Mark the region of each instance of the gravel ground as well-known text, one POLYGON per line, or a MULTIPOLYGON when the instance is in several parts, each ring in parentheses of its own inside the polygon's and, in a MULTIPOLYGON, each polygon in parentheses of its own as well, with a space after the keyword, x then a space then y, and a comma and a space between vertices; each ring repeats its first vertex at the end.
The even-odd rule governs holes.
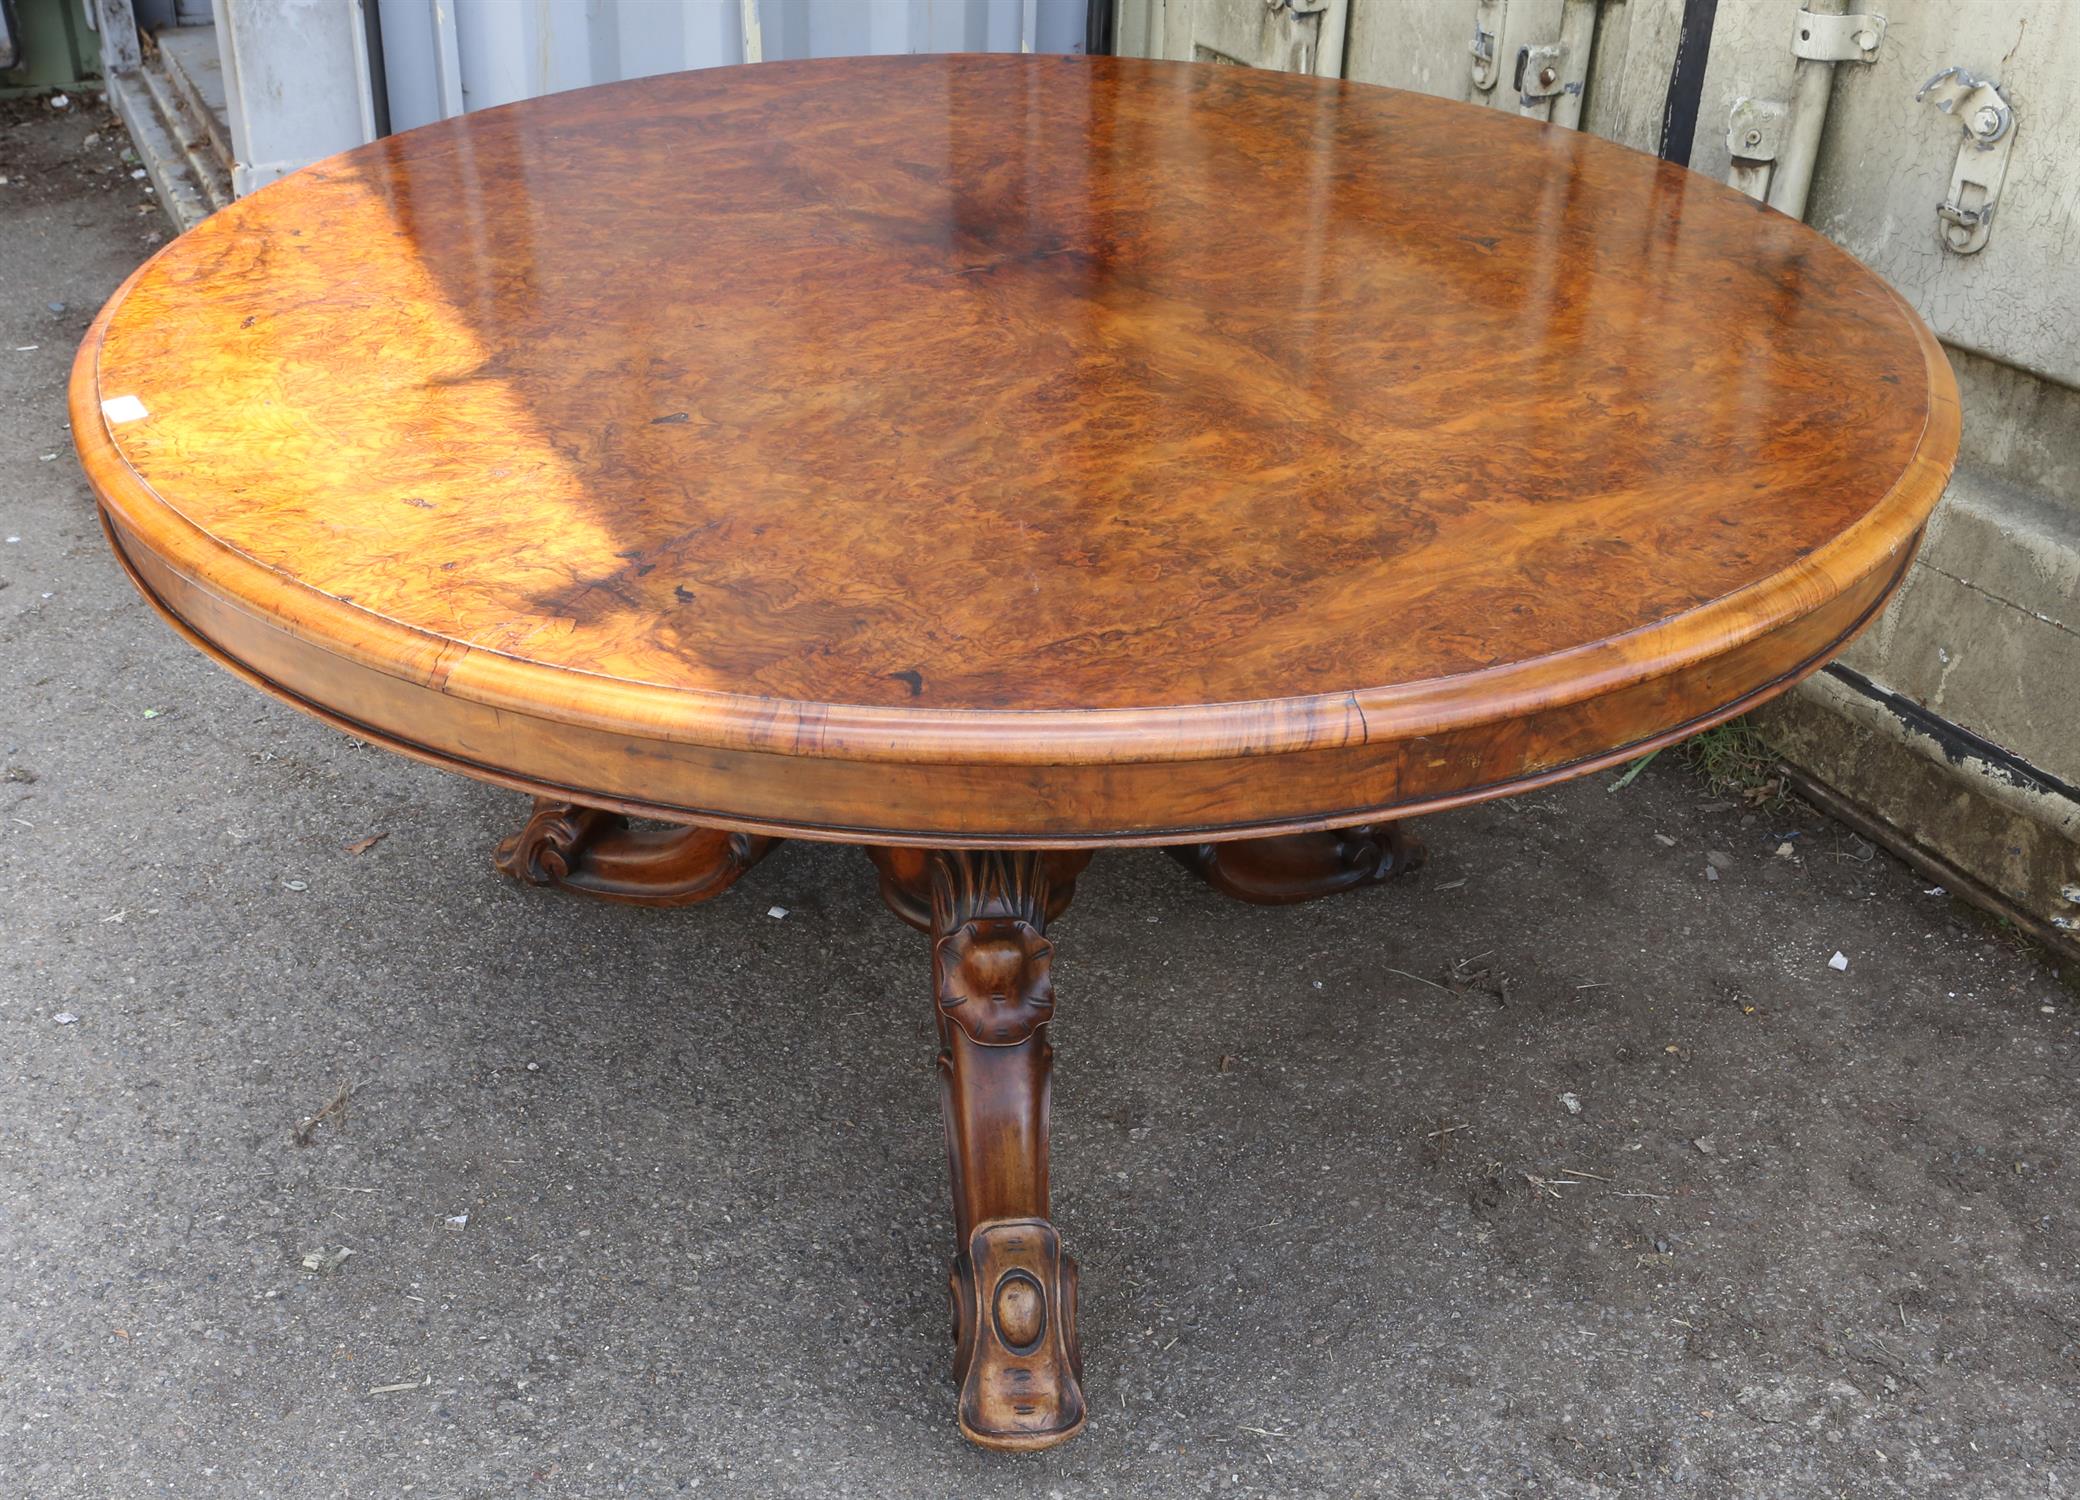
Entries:
POLYGON ((63 421, 67 362, 94 309, 165 231, 94 101, 0 111, 0 882, 0 1184, 0 1496, 1202 1496, 2056 1496, 2080 1490, 2080 1184, 2073 1169, 2076 995, 2029 950, 1807 809, 1746 807, 1664 756, 1616 794, 1607 777, 1426 821, 1431 866, 1401 885, 1284 911, 1231 906, 1155 853, 1101 856, 1057 930, 1056 1218, 1083 1268, 1089 1432, 1057 1453, 1013 1458, 970 1451, 954 1433, 942 1273, 950 1246, 922 939, 881 911, 857 851, 790 844, 714 905, 676 914, 619 909, 502 883, 486 861, 521 800, 360 746, 252 692, 178 642, 129 590, 103 547, 63 421), (302 1268, 315 1249, 354 1253, 324 1275, 302 1268), (351 1085, 345 1109, 297 1129, 351 1085))

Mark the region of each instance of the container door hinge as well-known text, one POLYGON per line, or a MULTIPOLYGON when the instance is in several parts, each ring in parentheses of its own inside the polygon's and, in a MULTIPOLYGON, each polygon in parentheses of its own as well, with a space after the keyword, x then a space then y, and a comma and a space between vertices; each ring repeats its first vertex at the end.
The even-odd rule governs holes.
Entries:
POLYGON ((1561 43, 1519 47, 1516 58, 1513 85, 1520 98, 1520 106, 1525 113, 1542 112, 1548 107, 1543 102, 1566 92, 1571 87, 1578 93, 1581 87, 1579 81, 1570 85, 1564 76, 1567 50, 1561 43))
POLYGON ((1742 97, 1735 101, 1729 119, 1727 142, 1731 160, 1728 184, 1758 200, 1766 199, 1772 168, 1783 148, 1792 110, 1786 102, 1742 97))
POLYGON ((1498 78, 1497 55, 1505 0, 1476 0, 1474 33, 1470 49, 1472 58, 1471 77, 1475 88, 1484 91, 1492 90, 1498 78))
POLYGON ((1475 90, 1489 95, 1491 107, 1510 109, 1526 117, 1572 128, 1579 126, 1601 0, 1516 0, 1514 7, 1505 0, 1476 0, 1474 33, 1471 45, 1471 80, 1475 90))
POLYGON ((1976 79, 1964 68, 1950 67, 1935 75, 1916 92, 1916 101, 1932 100, 1939 109, 1957 119, 1963 136, 1953 168, 1948 195, 1936 209, 1942 242, 1957 254, 1974 254, 1986 245, 2017 129, 2012 108, 1995 83, 1976 79))

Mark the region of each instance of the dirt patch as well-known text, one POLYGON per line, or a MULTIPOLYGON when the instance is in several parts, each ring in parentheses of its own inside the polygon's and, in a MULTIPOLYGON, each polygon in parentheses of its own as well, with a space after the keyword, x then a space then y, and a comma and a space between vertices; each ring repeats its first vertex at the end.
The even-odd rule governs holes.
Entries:
POLYGON ((121 122, 107 106, 105 95, 76 92, 0 100, 0 190, 0 213, 16 214, 48 206, 63 206, 68 228, 105 227, 103 214, 87 215, 93 198, 105 195, 135 222, 137 244, 156 247, 172 234, 121 122), (68 101, 61 109, 52 105, 59 97, 68 101))

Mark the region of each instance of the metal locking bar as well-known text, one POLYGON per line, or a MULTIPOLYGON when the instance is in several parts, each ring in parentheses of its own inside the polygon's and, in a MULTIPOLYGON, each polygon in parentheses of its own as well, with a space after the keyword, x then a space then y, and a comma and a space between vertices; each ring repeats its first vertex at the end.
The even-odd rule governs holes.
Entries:
POLYGON ((1818 62, 1863 62, 1872 60, 1885 34, 1886 17, 1878 14, 1835 14, 1802 10, 1797 14, 1792 44, 1794 55, 1799 59, 1818 62))
POLYGON ((1965 69, 1952 66, 1930 78, 1915 95, 1916 101, 1931 100, 1938 109, 1957 118, 1964 136, 1954 163, 1948 195, 1937 207, 1940 234, 1946 247, 1959 254, 1975 254, 1987 243, 2016 133, 2014 111, 1995 83, 1977 79, 1965 69))

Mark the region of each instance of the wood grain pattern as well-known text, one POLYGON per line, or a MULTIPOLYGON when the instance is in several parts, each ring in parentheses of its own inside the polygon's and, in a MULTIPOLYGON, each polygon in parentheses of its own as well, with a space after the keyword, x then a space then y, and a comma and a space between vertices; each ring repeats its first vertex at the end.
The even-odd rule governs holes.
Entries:
POLYGON ((990 1447, 1051 1447, 1085 1422, 1074 1269, 1048 1216, 1053 946, 1046 935, 1096 844, 1160 844, 1229 895, 1278 903, 1387 879, 1421 858, 1396 818, 1582 773, 1741 712, 1837 653, 1898 587, 1957 449, 1957 391, 1934 339, 1895 294, 1818 235, 1711 183, 1584 135, 1339 81, 1125 60, 943 56, 778 65, 649 79, 476 113, 320 163, 222 212, 157 255, 103 309, 74 365, 72 426, 117 559, 174 628, 252 683, 358 735, 543 799, 499 857, 508 874, 623 900, 678 905, 717 894, 786 833, 867 843, 890 908, 929 933, 955 1226, 955 1369, 961 1430, 990 1447), (623 813, 707 826, 638 833, 623 813))
POLYGON ((263 686, 408 752, 544 794, 734 828, 902 844, 1176 842, 1372 820, 1583 769, 1776 691, 1841 647, 1898 578, 1956 450, 1955 388, 1936 344, 1896 295, 1819 235, 1701 179, 1590 137, 1357 84, 1126 60, 936 56, 780 65, 642 80, 474 114, 335 158, 241 202, 166 249, 119 293, 83 345, 72 391, 75 434, 125 558, 162 610, 263 686), (150 415, 110 428, 99 402, 136 395, 150 415))

